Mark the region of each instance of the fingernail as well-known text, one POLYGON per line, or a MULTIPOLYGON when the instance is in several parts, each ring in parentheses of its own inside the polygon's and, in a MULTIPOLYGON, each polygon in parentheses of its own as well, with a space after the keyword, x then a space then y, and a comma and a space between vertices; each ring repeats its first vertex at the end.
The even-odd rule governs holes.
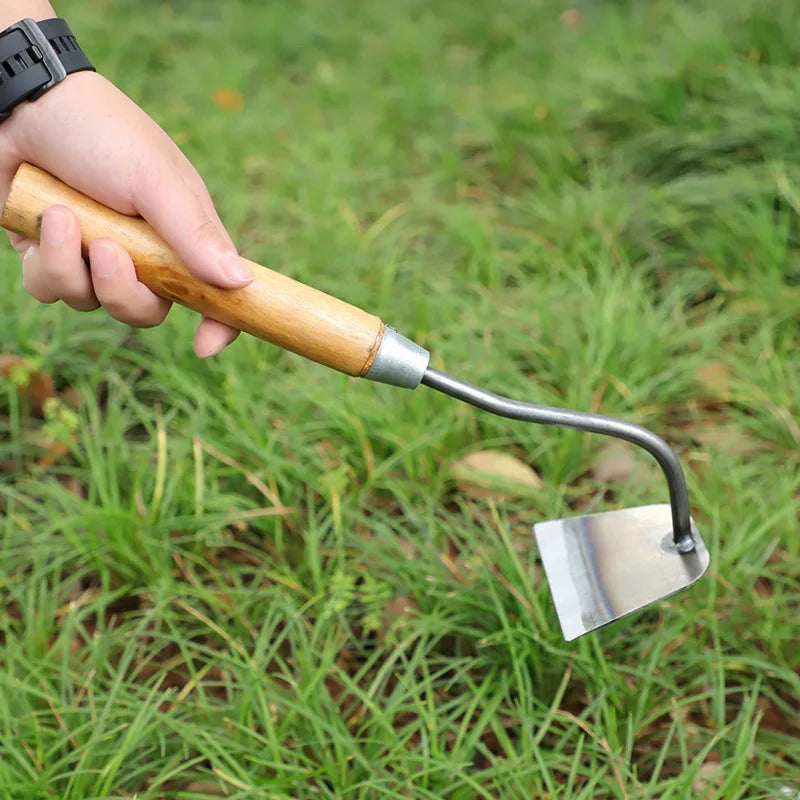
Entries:
POLYGON ((67 216, 63 211, 57 210, 52 210, 42 216, 41 237, 49 246, 59 246, 65 241, 69 228, 69 220, 67 216))
POLYGON ((221 266, 226 275, 234 282, 244 285, 250 283, 254 277, 252 271, 247 267, 239 256, 234 253, 225 254, 221 259, 221 266))
POLYGON ((113 277, 117 271, 120 261, 119 255, 115 246, 110 243, 101 242, 95 244, 95 248, 102 248, 102 258, 96 258, 100 254, 95 253, 95 259, 91 266, 92 275, 104 279, 113 277))

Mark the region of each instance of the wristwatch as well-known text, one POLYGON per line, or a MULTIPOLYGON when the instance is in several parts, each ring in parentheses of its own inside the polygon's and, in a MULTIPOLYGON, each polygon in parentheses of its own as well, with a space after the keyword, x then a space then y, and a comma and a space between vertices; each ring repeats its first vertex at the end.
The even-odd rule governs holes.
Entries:
POLYGON ((76 38, 64 19, 58 18, 44 20, 39 22, 26 18, 0 32, 0 123, 9 117, 16 106, 25 101, 35 100, 70 74, 86 70, 95 71, 90 61, 78 44, 76 38))

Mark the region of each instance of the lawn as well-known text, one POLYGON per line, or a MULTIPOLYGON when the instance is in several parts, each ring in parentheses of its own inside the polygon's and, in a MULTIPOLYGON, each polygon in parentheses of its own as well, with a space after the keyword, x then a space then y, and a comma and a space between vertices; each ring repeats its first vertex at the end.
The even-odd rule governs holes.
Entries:
POLYGON ((191 355, 194 313, 177 307, 157 330, 133 331, 103 315, 38 304, 25 294, 11 247, 1 247, 0 348, 0 799, 168 798, 785 798, 800 794, 800 347, 800 7, 792 0, 531 2, 421 2, 67 0, 57 3, 97 65, 162 124, 198 165, 243 255, 362 306, 432 351, 434 367, 516 398, 615 415, 652 428, 677 450, 688 475, 693 515, 713 555, 708 576, 686 592, 570 644, 562 639, 530 527, 542 519, 665 501, 667 490, 652 459, 594 436, 501 420, 423 388, 409 392, 345 377, 246 336, 209 362, 191 355), (485 488, 464 466, 477 451, 541 479, 485 488))

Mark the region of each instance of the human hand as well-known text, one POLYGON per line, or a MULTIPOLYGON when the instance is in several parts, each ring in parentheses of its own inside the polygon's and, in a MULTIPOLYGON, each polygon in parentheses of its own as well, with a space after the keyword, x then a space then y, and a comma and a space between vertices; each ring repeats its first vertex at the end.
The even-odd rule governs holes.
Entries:
MULTIPOLYGON (((224 288, 239 288, 252 281, 252 274, 239 258, 234 245, 221 223, 202 179, 180 149, 152 119, 110 82, 95 72, 79 72, 69 76, 35 102, 21 103, 0 127, 0 204, 4 201, 17 168, 25 160, 44 169, 85 194, 122 213, 143 216, 200 279, 224 288)), ((78 311, 91 311, 101 306, 115 319, 138 328, 161 324, 171 306, 138 281, 129 253, 110 239, 98 239, 89 247, 90 270, 82 258, 80 226, 74 214, 64 206, 54 206, 43 214, 40 243, 9 234, 12 243, 22 259, 24 287, 34 298, 47 304, 61 300, 78 311)), ((205 317, 193 340, 197 356, 215 355, 236 338, 238 331, 205 317)))

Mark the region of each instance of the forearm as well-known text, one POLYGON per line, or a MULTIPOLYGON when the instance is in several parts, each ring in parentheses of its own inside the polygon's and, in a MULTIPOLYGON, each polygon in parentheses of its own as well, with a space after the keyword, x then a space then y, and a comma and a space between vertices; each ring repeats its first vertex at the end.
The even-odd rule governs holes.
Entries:
POLYGON ((0 32, 22 18, 31 18, 37 21, 57 16, 51 4, 46 0, 0 0, 0 32))

